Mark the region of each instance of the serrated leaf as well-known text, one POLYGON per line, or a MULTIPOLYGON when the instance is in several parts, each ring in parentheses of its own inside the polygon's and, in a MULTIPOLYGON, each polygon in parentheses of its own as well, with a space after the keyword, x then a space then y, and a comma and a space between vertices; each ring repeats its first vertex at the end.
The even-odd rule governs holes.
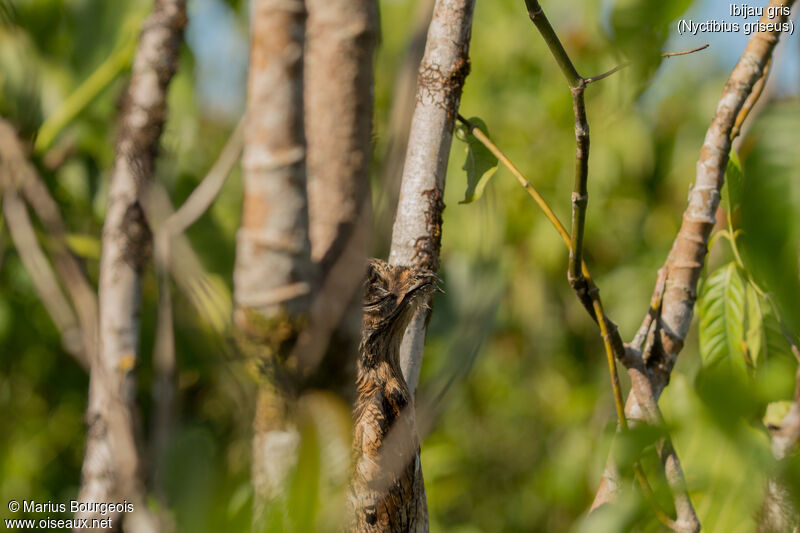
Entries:
POLYGON ((767 406, 765 414, 762 420, 765 426, 770 427, 780 427, 784 419, 789 412, 792 406, 792 401, 779 401, 770 403, 767 406))
POLYGON ((758 366, 759 361, 763 360, 762 356, 764 341, 764 321, 758 294, 752 284, 748 283, 746 289, 746 312, 747 330, 745 338, 747 349, 747 353, 751 363, 754 367, 758 366))
MULTIPOLYGON (((465 204, 473 202, 481 197, 486 185, 496 171, 498 164, 498 160, 464 125, 460 125, 456 131, 456 137, 466 143, 466 159, 462 169, 467 172, 467 186, 464 199, 458 203, 465 204)), ((467 120, 474 126, 480 129, 485 135, 489 135, 486 125, 482 120, 475 116, 467 120)))
POLYGON ((745 360, 742 348, 744 340, 745 288, 735 263, 729 263, 708 276, 698 303, 698 312, 700 319, 699 335, 701 356, 704 366, 711 366, 730 356, 734 365, 743 365, 745 360))

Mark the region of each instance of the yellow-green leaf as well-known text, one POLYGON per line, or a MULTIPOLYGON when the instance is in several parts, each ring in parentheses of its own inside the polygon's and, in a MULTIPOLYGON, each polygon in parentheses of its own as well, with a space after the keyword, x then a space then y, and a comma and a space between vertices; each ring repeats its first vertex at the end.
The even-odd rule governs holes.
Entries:
POLYGON ((752 284, 748 283, 746 289, 746 311, 747 327, 746 338, 747 352, 751 363, 754 367, 758 366, 759 361, 763 359, 762 355, 764 343, 764 319, 758 294, 752 284))
POLYGON ((736 365, 744 365, 745 361, 742 348, 744 344, 745 287, 735 263, 730 263, 713 272, 706 280, 698 302, 700 353, 705 366, 711 366, 728 357, 732 357, 731 362, 736 365))

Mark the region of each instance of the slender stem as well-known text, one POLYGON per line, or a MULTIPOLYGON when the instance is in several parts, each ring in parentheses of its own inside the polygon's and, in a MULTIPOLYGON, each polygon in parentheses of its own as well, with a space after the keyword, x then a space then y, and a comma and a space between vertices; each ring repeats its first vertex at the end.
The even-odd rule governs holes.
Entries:
MULTIPOLYGON (((591 315, 599 324, 604 345, 612 385, 615 407, 620 427, 624 431, 629 428, 624 411, 624 402, 616 367, 616 357, 626 363, 628 357, 616 325, 605 316, 598 289, 594 283, 586 263, 581 262, 581 272, 588 286, 587 294, 591 299, 591 315)), ((470 129, 471 134, 477 139, 505 165, 534 200, 559 234, 566 247, 570 249, 571 241, 569 233, 543 197, 512 162, 488 137, 485 133, 459 114, 457 119, 470 129)), ((668 527, 673 528, 674 523, 658 505, 655 499, 651 488, 638 461, 634 466, 634 474, 646 499, 650 504, 658 520, 668 527)))
POLYGON ((572 229, 570 247, 570 257, 568 273, 571 285, 578 291, 576 284, 580 285, 582 276, 580 269, 581 265, 586 213, 588 204, 588 163, 590 143, 588 123, 586 113, 584 95, 585 83, 582 79, 577 87, 571 88, 575 121, 576 152, 575 159, 575 179, 572 197, 572 229))
POLYGON ((676 52, 667 52, 660 54, 665 58, 686 55, 690 54, 707 49, 711 45, 707 43, 707 44, 703 45, 699 47, 688 50, 676 52))
POLYGON ((738 136, 741 131, 741 127, 760 98, 763 92, 769 74, 772 61, 771 55, 765 65, 762 75, 754 85, 752 91, 747 97, 735 120, 733 127, 730 134, 730 140, 732 141, 738 136))
POLYGON ((135 33, 130 30, 134 25, 138 25, 139 17, 135 17, 137 24, 129 21, 123 29, 121 43, 91 75, 73 92, 69 95, 62 105, 54 114, 47 118, 39 128, 34 148, 35 153, 40 154, 44 153, 51 145, 60 132, 80 113, 122 72, 130 66, 137 42, 135 33))
POLYGON ((535 25, 545 41, 571 87, 576 87, 583 79, 578 73, 553 28, 544 13, 538 1, 534 0, 525 0, 526 5, 530 19, 535 25))

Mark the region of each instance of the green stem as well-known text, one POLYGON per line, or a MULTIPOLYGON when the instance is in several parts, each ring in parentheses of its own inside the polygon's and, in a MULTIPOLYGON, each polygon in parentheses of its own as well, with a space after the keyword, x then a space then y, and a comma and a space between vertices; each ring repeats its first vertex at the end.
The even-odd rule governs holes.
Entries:
POLYGON ((113 53, 69 96, 55 113, 46 119, 39 129, 34 147, 35 153, 41 155, 49 149, 55 139, 66 126, 71 122, 121 73, 130 66, 137 42, 134 32, 130 31, 134 24, 130 18, 123 28, 121 43, 113 53))
POLYGON ((583 78, 579 75, 563 46, 537 0, 525 0, 526 5, 530 19, 535 25, 545 41, 571 87, 575 87, 580 83, 583 78))

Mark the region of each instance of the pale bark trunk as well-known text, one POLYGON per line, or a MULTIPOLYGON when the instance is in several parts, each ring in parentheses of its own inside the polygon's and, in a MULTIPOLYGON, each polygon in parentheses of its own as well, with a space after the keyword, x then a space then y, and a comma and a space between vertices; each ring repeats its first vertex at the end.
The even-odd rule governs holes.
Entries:
MULTIPOLYGON (((153 175, 158 144, 166 115, 167 86, 176 69, 183 28, 186 21, 185 0, 156 0, 153 11, 144 24, 121 117, 114 166, 110 179, 108 206, 103 230, 99 290, 100 325, 98 358, 92 363, 87 417, 87 440, 79 499, 84 502, 112 502, 126 499, 134 504, 136 511, 124 517, 127 531, 156 531, 159 525, 148 511, 141 474, 141 458, 137 449, 134 375, 138 349, 141 276, 150 246, 150 234, 140 203, 140 197, 153 175)), ((81 518, 105 518, 97 512, 80 513, 81 518)), ((113 515, 115 524, 119 524, 120 515, 113 515)))
POLYGON ((308 148, 307 158, 310 237, 312 258, 318 267, 320 289, 315 298, 310 324, 297 351, 311 371, 325 355, 325 362, 314 380, 346 393, 353 389, 355 362, 360 332, 360 299, 357 294, 363 275, 371 222, 369 171, 371 152, 374 71, 373 63, 378 34, 378 6, 376 0, 306 0, 308 12, 304 68, 305 82, 305 124, 308 148))
POLYGON ((313 279, 309 237, 306 184, 305 141, 303 122, 303 65, 306 10, 303 0, 255 0, 252 5, 250 62, 244 147, 242 163, 244 196, 241 227, 238 231, 234 272, 235 321, 241 351, 258 372, 259 388, 254 425, 252 474, 254 489, 254 527, 263 528, 268 514, 286 513, 280 504, 288 477, 295 465, 299 434, 293 418, 296 389, 296 361, 290 361, 292 349, 309 312, 313 279))
MULTIPOLYGON (((475 2, 471 0, 437 0, 428 33, 427 42, 418 77, 417 100, 412 121, 396 217, 394 222, 389 260, 391 264, 438 271, 445 177, 455 121, 465 78, 469 72, 468 50, 475 2)), ((400 363, 412 396, 418 383, 429 310, 423 308, 416 315, 406 331, 400 351, 400 363)))
MULTIPOLYGON (((642 393, 650 394, 656 402, 667 384, 690 327, 697 294, 697 286, 704 264, 709 237, 715 223, 715 213, 718 206, 731 144, 731 132, 738 114, 755 85, 762 76, 765 67, 779 39, 779 32, 762 32, 753 34, 724 88, 717 110, 706 135, 697 166, 696 180, 690 193, 688 206, 684 213, 681 228, 674 242, 665 266, 666 272, 663 297, 659 313, 654 322, 656 328, 656 341, 650 354, 645 354, 647 387, 642 387, 642 393)), ((613 465, 608 465, 592 507, 594 509, 612 500, 617 492, 613 465)), ((635 387, 626 402, 626 416, 634 420, 645 419, 644 402, 640 401, 635 387)), ((791 7, 795 0, 771 0, 769 8, 791 7)), ((761 22, 777 22, 769 19, 766 10, 761 22)))
POLYGON ((386 135, 388 139, 385 153, 382 158, 379 176, 381 184, 381 193, 376 206, 375 236, 373 240, 377 245, 391 240, 391 227, 395 217, 401 182, 403 167, 406 155, 415 100, 419 67, 425 50, 426 38, 432 15, 435 0, 421 0, 418 4, 413 23, 413 32, 406 47, 404 59, 396 75, 392 95, 392 102, 386 135))

